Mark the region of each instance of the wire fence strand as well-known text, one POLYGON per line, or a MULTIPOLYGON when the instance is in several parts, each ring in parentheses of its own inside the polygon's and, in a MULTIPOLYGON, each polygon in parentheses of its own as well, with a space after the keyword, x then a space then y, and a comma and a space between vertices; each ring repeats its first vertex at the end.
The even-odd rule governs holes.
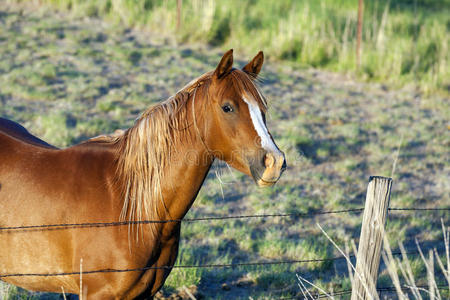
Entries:
POLYGON ((353 208, 355 209, 350 209, 330 211, 324 211, 305 213, 282 213, 266 214, 246 215, 224 216, 216 216, 195 218, 191 218, 168 220, 153 220, 131 221, 109 222, 99 222, 77 223, 52 224, 38 225, 13 226, 9 227, 0 227, 0 231, 29 230, 37 230, 41 229, 45 230, 58 229, 84 228, 117 226, 147 224, 164 223, 179 223, 183 222, 186 223, 202 221, 227 220, 234 219, 268 218, 271 217, 295 217, 310 218, 319 215, 336 214, 345 213, 360 212, 364 210, 363 208, 353 208))
MULTIPOLYGON (((306 213, 282 213, 266 214, 246 215, 224 216, 216 216, 195 218, 191 218, 168 220, 153 220, 131 221, 107 222, 97 222, 75 223, 48 224, 40 225, 28 225, 20 226, 0 227, 0 232, 25 231, 48 230, 57 230, 68 229, 101 227, 124 226, 129 225, 171 223, 186 223, 202 221, 227 220, 234 219, 270 218, 271 217, 288 217, 311 218, 320 215, 350 213, 357 213, 362 212, 365 208, 355 208, 351 209, 328 211, 322 211, 306 213)), ((390 211, 450 211, 450 208, 389 208, 390 211)))
MULTIPOLYGON (((82 274, 111 273, 138 272, 150 270, 168 269, 166 270, 177 269, 222 268, 233 268, 249 266, 264 266, 273 265, 290 264, 313 263, 320 263, 332 261, 343 260, 347 259, 343 256, 334 257, 319 259, 295 260, 267 261, 259 262, 249 262, 225 264, 214 264, 192 265, 183 265, 165 266, 153 267, 153 266, 137 268, 117 269, 110 269, 112 268, 104 269, 83 271, 82 274)), ((74 271, 70 272, 44 273, 20 273, 0 274, 0 278, 15 277, 46 277, 63 276, 80 275, 80 271, 74 271)), ((417 255, 421 253, 417 251, 408 251, 404 254, 411 255, 417 255)), ((397 256, 402 255, 402 252, 393 252, 392 255, 397 256)), ((352 259, 356 258, 355 254, 347 256, 352 259)), ((440 249, 436 251, 443 250, 440 249)))
MULTIPOLYGON (((309 292, 314 299, 328 298, 328 296, 340 296, 347 295, 352 293, 352 289, 346 289, 348 290, 343 290, 332 292, 327 294, 316 292, 309 292)), ((389 286, 385 287, 377 287, 377 292, 396 292, 396 288, 393 286, 389 286)), ((302 294, 300 294, 293 296, 289 297, 285 297, 279 298, 280 300, 297 299, 307 299, 309 298, 305 298, 302 294)), ((448 286, 442 285, 438 285, 436 286, 438 290, 448 290, 448 286)), ((407 291, 413 289, 412 287, 404 286, 400 288, 403 291, 407 291)), ((417 289, 427 289, 430 287, 428 286, 416 286, 417 289)))
MULTIPOLYGON (((327 211, 307 213, 291 213, 269 214, 247 215, 225 216, 219 216, 196 218, 192 218, 173 220, 155 220, 133 221, 111 222, 80 223, 62 224, 35 225, 8 227, 0 227, 0 234, 2 230, 8 232, 14 231, 43 230, 54 230, 72 228, 83 228, 100 227, 119 226, 137 224, 168 223, 175 222, 192 222, 201 221, 220 220, 257 218, 278 217, 313 217, 319 215, 349 213, 363 212, 364 208, 354 208, 343 210, 327 211)), ((294 260, 271 261, 255 262, 249 262, 226 264, 183 265, 133 268, 123 269, 104 269, 83 271, 83 274, 145 271, 152 269, 171 269, 202 268, 231 268, 247 266, 258 266, 288 264, 316 263, 346 259, 341 255, 340 257, 335 257, 320 259, 294 260)), ((79 271, 77 272, 41 273, 22 273, 0 274, 0 278, 34 276, 38 277, 61 276, 80 275, 79 271)), ((393 211, 449 211, 450 208, 395 208, 388 208, 393 211)), ((418 251, 410 251, 405 254, 412 255, 418 255, 418 251)), ((401 255, 401 252, 394 252, 393 255, 401 255)), ((350 255, 349 258, 354 258, 354 255, 350 255)))
POLYGON ((387 209, 390 211, 450 211, 450 207, 434 208, 403 208, 391 207, 387 209))

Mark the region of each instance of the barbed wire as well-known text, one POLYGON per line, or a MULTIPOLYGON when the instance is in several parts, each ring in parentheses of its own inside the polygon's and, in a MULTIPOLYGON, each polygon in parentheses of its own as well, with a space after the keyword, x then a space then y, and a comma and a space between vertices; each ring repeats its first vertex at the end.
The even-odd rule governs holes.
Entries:
MULTIPOLYGON (((165 223, 178 222, 192 222, 201 221, 256 218, 279 217, 313 217, 319 215, 347 213, 362 212, 365 208, 355 208, 351 209, 305 213, 290 213, 268 214, 247 215, 225 216, 219 216, 196 218, 191 218, 171 220, 155 220, 133 221, 109 222, 81 223, 56 224, 40 225, 32 225, 9 227, 0 227, 0 231, 14 231, 55 230, 71 228, 83 228, 100 227, 117 226, 139 224, 165 223)), ((124 269, 104 269, 87 271, 83 271, 83 274, 123 272, 145 271, 151 269, 197 268, 223 268, 249 266, 257 266, 287 264, 312 263, 341 260, 346 258, 342 256, 320 259, 296 260, 270 261, 264 262, 254 262, 227 264, 184 265, 167 266, 134 268, 124 269)), ((59 273, 24 273, 0 274, 0 278, 12 277, 35 276, 59 276, 78 275, 80 272, 61 272, 59 273)), ((395 211, 445 211, 450 210, 450 208, 401 208, 396 207, 388 209, 395 211)), ((415 255, 419 253, 418 251, 405 253, 415 255)), ((401 252, 394 252, 393 255, 401 255, 401 252)), ((350 255, 349 258, 354 258, 354 255, 350 255)))
MULTIPOLYGON (((0 227, 0 231, 7 231, 30 230, 54 230, 70 228, 78 228, 99 227, 118 226, 136 224, 169 223, 174 222, 191 222, 216 220, 260 218, 275 217, 313 217, 319 215, 362 212, 363 208, 355 208, 351 209, 305 213, 290 213, 268 214, 206 217, 198 218, 190 218, 174 220, 163 220, 159 221, 155 220, 134 221, 112 222, 83 223, 61 224, 36 225, 9 227, 0 227)), ((347 258, 345 256, 334 257, 321 259, 293 260, 255 262, 250 262, 226 264, 183 265, 118 269, 104 269, 83 271, 82 274, 109 273, 120 273, 127 272, 146 271, 152 269, 165 269, 169 270, 174 269, 201 268, 232 268, 248 266, 260 266, 289 264, 312 263, 321 263, 331 261, 343 260, 347 258)), ((58 273, 22 273, 0 274, 0 279, 10 277, 40 277, 63 276, 79 275, 81 272, 60 272, 58 273)), ((411 208, 391 207, 389 211, 449 211, 450 208, 411 208)), ((327 294, 333 296, 340 296, 350 294, 352 290, 344 290, 327 294)), ((395 287, 380 287, 376 291, 383 292, 395 291, 395 287)), ((316 293, 311 295, 317 299, 328 297, 324 294, 316 293)), ((280 298, 283 299, 304 299, 304 295, 298 295, 290 298, 280 298)), ((406 255, 417 255, 420 251, 407 251, 406 255)), ((402 255, 402 252, 393 252, 392 255, 402 255)), ((355 258, 355 255, 349 255, 348 258, 355 258)))
MULTIPOLYGON (((342 290, 328 293, 328 294, 316 292, 309 292, 313 298, 318 299, 322 298, 326 298, 330 296, 340 296, 347 295, 352 293, 352 292, 351 288, 346 290, 342 290)), ((388 286, 386 287, 377 287, 377 292, 395 292, 397 291, 395 287, 393 286, 388 286)), ((302 294, 297 294, 299 295, 289 297, 285 297, 279 298, 280 300, 297 299, 308 299, 302 294)), ((439 290, 448 290, 448 286, 442 285, 438 285, 435 287, 439 290)), ((413 287, 409 287, 405 286, 400 288, 403 291, 414 289, 413 287)), ((428 286, 416 286, 416 289, 427 289, 430 287, 428 286)))
MULTIPOLYGON (((319 259, 295 260, 269 261, 257 262, 232 263, 230 264, 214 264, 192 265, 182 265, 151 267, 132 268, 122 269, 101 269, 97 270, 83 271, 82 274, 109 273, 140 272, 139 271, 166 269, 166 270, 177 269, 222 268, 232 268, 248 266, 261 266, 274 265, 289 264, 312 263, 321 263, 331 261, 343 260, 347 258, 343 256, 334 257, 319 259)), ((45 277, 64 276, 79 275, 80 271, 74 272, 43 273, 20 273, 0 274, 0 278, 15 277, 45 277)), ((404 254, 411 255, 417 255, 421 253, 418 250, 414 251, 408 251, 404 254)), ((402 252, 392 252, 392 255, 397 256, 402 255, 402 252)), ((352 259, 356 257, 355 255, 348 255, 348 258, 352 259)))
POLYGON ((446 208, 447 207, 439 208, 411 208, 391 207, 387 209, 390 211, 450 211, 450 207, 446 208))
POLYGON ((195 218, 191 218, 168 220, 153 220, 131 221, 109 222, 100 222, 78 223, 59 224, 37 225, 32 225, 8 227, 0 227, 0 231, 26 230, 47 229, 63 229, 70 228, 105 227, 116 226, 133 225, 144 224, 167 223, 172 223, 206 221, 220 220, 241 219, 257 218, 280 217, 313 217, 319 215, 334 214, 355 212, 359 212, 363 211, 363 208, 356 208, 354 209, 350 209, 331 211, 304 213, 285 213, 265 214, 247 215, 225 216, 216 216, 195 218))
MULTIPOLYGON (((201 268, 230 268, 246 266, 254 266, 273 265, 286 264, 309 263, 331 261, 340 259, 344 259, 344 257, 335 257, 331 258, 321 259, 297 260, 276 261, 260 262, 234 263, 232 264, 215 264, 193 265, 178 265, 170 266, 148 267, 137 268, 121 269, 104 269, 88 271, 83 271, 82 274, 105 273, 112 273, 131 272, 164 269, 178 269, 201 268)), ((62 272, 58 273, 26 273, 4 274, 0 274, 0 278, 11 277, 25 277, 32 276, 43 277, 60 276, 79 275, 81 272, 62 272)))
MULTIPOLYGON (((352 209, 330 211, 323 211, 304 213, 282 213, 266 214, 246 215, 224 216, 216 216, 195 218, 191 218, 167 220, 153 220, 131 221, 107 222, 97 222, 75 223, 48 224, 40 225, 11 226, 9 227, 0 227, 0 232, 3 231, 9 232, 14 231, 26 231, 49 230, 56 230, 82 228, 107 227, 131 225, 165 223, 179 223, 183 222, 188 223, 192 222, 221 220, 240 219, 262 218, 277 217, 292 217, 311 218, 320 215, 363 212, 364 208, 354 208, 352 209)), ((450 211, 450 208, 401 208, 396 207, 388 209, 391 211, 450 211)))

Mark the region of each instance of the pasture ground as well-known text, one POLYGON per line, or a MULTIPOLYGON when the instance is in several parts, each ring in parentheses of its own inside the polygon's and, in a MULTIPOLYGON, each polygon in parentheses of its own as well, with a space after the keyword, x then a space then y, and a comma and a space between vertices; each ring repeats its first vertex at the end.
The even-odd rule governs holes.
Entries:
MULTIPOLYGON (((358 0, 276 0, 253 0, 249 1, 233 0, 222 1, 206 0, 183 1, 178 15, 177 0, 40 0, 36 2, 40 5, 48 5, 77 16, 99 17, 114 23, 136 28, 150 29, 156 28, 158 32, 170 35, 179 42, 188 43, 198 42, 224 48, 235 48, 239 53, 252 54, 264 48, 268 57, 292 61, 317 68, 350 73, 363 80, 383 82, 398 86, 408 85, 423 92, 440 92, 448 94, 450 85, 449 27, 450 21, 450 0, 380 0, 364 2, 361 45, 362 53, 360 67, 356 73, 356 41, 358 0)), ((27 2, 22 0, 4 0, 13 3, 27 2)))
MULTIPOLYGON (((396 161, 391 207, 448 207, 450 190, 450 123, 450 100, 444 96, 434 95, 424 96, 415 90, 409 89, 394 90, 382 84, 357 82, 338 74, 302 68, 295 64, 268 61, 262 70, 262 89, 270 104, 268 125, 281 149, 286 152, 289 167, 278 184, 270 189, 258 189, 251 179, 216 163, 187 217, 272 213, 313 212, 362 207, 369 175, 391 176, 396 161)), ((179 47, 171 40, 152 33, 132 30, 93 18, 79 18, 38 8, 24 10, 18 6, 2 5, 0 9, 0 116, 15 120, 43 139, 60 147, 65 147, 94 136, 131 126, 134 120, 146 107, 170 96, 190 80, 215 67, 224 51, 196 45, 179 47)), ((183 225, 178 264, 222 264, 259 261, 323 258, 340 255, 316 227, 318 222, 338 244, 343 245, 349 239, 358 239, 361 220, 360 214, 341 214, 310 218, 283 218, 249 219, 188 223, 183 225)), ((227 269, 177 269, 173 271, 161 293, 161 297, 179 293, 185 285, 198 297, 221 299, 276 299, 299 294, 295 273, 300 274, 328 291, 350 288, 345 263, 322 263, 247 267, 227 269)), ((440 217, 449 225, 450 214, 436 212, 406 213, 392 212, 388 218, 387 228, 393 249, 401 240, 408 249, 415 249, 414 238, 418 239, 424 248, 443 247, 443 240, 440 228, 440 217)), ((28 293, 1 283, 6 298, 46 299, 57 295, 28 293)), ((426 284, 424 267, 419 257, 411 257, 413 271, 419 284, 426 284)), ((380 273, 379 285, 392 285, 385 270, 380 273)), ((242 66, 252 57, 241 57, 236 53, 235 65, 242 66)))

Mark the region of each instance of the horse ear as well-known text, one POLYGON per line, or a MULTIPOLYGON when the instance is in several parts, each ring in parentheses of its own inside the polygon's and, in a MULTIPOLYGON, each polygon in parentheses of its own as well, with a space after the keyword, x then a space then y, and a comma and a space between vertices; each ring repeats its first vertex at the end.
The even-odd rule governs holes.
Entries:
POLYGON ((252 76, 256 78, 260 71, 262 67, 264 60, 264 56, 262 51, 260 51, 243 69, 243 71, 252 76))
POLYGON ((233 63, 233 49, 228 50, 223 56, 214 73, 215 77, 220 79, 224 75, 231 71, 233 63))

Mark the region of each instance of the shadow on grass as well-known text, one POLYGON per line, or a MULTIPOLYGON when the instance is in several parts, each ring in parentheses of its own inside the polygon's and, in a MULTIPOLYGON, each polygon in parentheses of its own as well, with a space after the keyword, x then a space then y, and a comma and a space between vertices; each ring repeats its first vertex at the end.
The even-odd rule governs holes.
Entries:
MULTIPOLYGON (((346 156, 352 156, 361 154, 362 148, 369 142, 361 138, 349 141, 346 137, 338 137, 334 138, 330 138, 318 139, 302 141, 297 144, 297 149, 313 162, 315 164, 319 164, 325 162, 332 162, 345 157, 346 156)), ((368 164, 362 163, 357 166, 359 168, 366 168, 368 164)), ((360 138, 366 134, 360 133, 360 138)))

